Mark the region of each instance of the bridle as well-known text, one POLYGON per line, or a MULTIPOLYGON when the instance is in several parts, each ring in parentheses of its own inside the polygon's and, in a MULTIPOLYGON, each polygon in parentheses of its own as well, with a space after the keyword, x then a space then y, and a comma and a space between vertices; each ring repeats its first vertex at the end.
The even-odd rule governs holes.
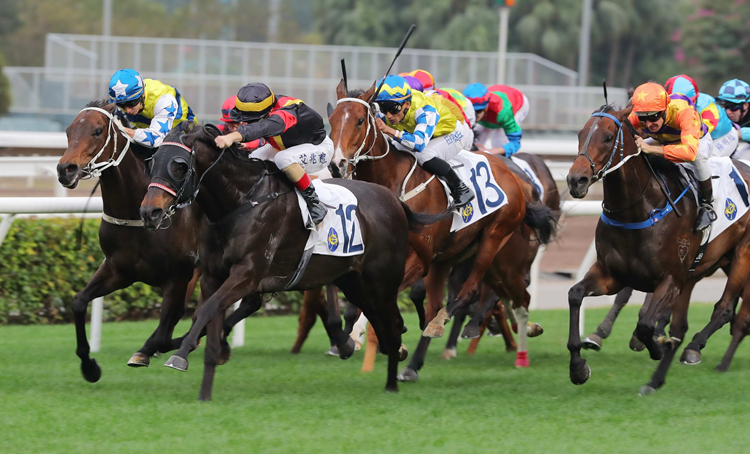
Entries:
MULTIPOLYGON (((390 151, 390 142, 380 130, 380 132, 386 143, 387 148, 385 154, 378 156, 373 156, 369 154, 373 149, 377 140, 377 134, 378 130, 375 123, 375 116, 371 105, 362 99, 350 97, 346 97, 338 100, 336 104, 338 105, 345 102, 355 102, 361 104, 367 108, 367 127, 364 139, 354 154, 351 160, 349 160, 348 165, 355 169, 357 164, 362 161, 378 160, 386 157, 390 151), (371 144, 367 150, 363 151, 367 143, 371 130, 373 130, 373 139, 371 144)), ((347 177, 351 179, 352 170, 347 177)))
POLYGON ((630 159, 639 155, 642 152, 639 146, 637 153, 624 157, 624 141, 623 124, 619 119, 612 115, 603 111, 604 107, 590 116, 596 118, 590 129, 581 151, 579 152, 578 156, 584 156, 589 162, 593 176, 591 182, 593 183, 599 180, 603 180, 607 175, 615 171, 625 164, 630 159), (597 124, 601 117, 609 118, 618 126, 618 130, 616 134, 616 139, 611 149, 609 159, 605 165, 597 172, 595 164, 587 150, 597 124), (619 148, 620 161, 616 165, 612 166, 613 160, 619 148))
POLYGON ((107 128, 107 138, 103 146, 87 165, 79 170, 84 174, 81 179, 96 178, 100 177, 102 172, 108 168, 118 166, 126 154, 133 139, 127 133, 119 120, 112 114, 106 110, 98 107, 87 107, 78 112, 91 111, 98 111, 110 119, 107 128), (113 136, 114 138, 114 150, 111 157, 107 161, 101 162, 95 162, 102 154, 107 147, 113 136), (118 135, 122 135, 126 141, 125 146, 116 159, 118 135))

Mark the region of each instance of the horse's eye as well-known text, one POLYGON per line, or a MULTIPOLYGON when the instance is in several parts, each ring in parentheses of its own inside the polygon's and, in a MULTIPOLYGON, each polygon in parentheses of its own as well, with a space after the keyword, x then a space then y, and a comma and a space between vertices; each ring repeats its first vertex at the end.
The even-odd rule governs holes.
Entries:
POLYGON ((182 179, 185 175, 187 173, 188 167, 184 162, 180 162, 172 161, 170 164, 170 169, 173 176, 178 179, 182 179))
POLYGON ((605 142, 611 142, 613 140, 613 136, 608 134, 605 138, 605 142))
POLYGON ((357 122, 357 126, 361 126, 364 122, 365 121, 364 117, 360 117, 362 118, 359 118, 357 122))
POLYGON ((103 133, 103 129, 102 128, 98 128, 94 131, 93 136, 98 137, 103 133))

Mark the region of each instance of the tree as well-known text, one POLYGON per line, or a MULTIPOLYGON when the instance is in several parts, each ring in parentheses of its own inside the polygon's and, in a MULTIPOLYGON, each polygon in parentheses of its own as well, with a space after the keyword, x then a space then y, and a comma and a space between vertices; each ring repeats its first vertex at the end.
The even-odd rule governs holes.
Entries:
POLYGON ((3 59, 0 54, 0 116, 7 114, 11 105, 12 101, 9 82, 2 70, 4 65, 3 59))

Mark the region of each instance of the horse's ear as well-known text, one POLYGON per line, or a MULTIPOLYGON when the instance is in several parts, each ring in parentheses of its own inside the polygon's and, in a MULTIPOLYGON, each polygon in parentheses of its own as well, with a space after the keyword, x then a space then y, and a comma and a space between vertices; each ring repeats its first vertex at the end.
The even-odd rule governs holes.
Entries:
POLYGON ((376 84, 374 82, 373 85, 365 92, 359 96, 357 97, 360 99, 364 99, 362 100, 368 101, 372 98, 376 88, 376 84))
POLYGON ((625 121, 632 111, 633 108, 632 104, 616 112, 615 115, 619 120, 624 121, 625 121))
POLYGON ((337 99, 341 99, 346 97, 347 96, 345 83, 343 77, 338 85, 337 85, 336 89, 337 99))

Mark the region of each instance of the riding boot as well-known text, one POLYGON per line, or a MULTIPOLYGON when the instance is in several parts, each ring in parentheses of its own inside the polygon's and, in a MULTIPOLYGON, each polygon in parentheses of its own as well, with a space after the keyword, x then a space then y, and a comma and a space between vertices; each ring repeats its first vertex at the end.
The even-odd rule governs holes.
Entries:
POLYGON ((327 210, 318 197, 318 196, 313 185, 312 184, 305 189, 300 191, 300 193, 305 200, 306 203, 314 224, 317 225, 321 223, 327 214, 327 210))
POLYGON ((699 207, 695 227, 695 231, 701 231, 707 228, 711 223, 717 219, 717 216, 712 206, 713 200, 713 191, 711 179, 710 178, 704 181, 699 181, 699 207))
POLYGON ((454 206, 461 207, 467 204, 474 199, 475 195, 460 179, 455 170, 451 168, 450 164, 439 158, 433 158, 422 164, 423 169, 444 180, 447 184, 450 191, 454 206))

